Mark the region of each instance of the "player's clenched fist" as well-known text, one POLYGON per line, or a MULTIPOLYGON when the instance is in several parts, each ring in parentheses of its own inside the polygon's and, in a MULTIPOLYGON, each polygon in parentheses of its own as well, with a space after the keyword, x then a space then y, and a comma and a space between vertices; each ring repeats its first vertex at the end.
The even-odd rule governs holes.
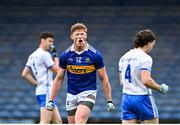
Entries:
POLYGON ((107 111, 109 112, 114 110, 115 108, 112 102, 113 101, 107 101, 107 111))
POLYGON ((54 102, 53 101, 49 101, 46 106, 46 109, 50 111, 53 111, 54 109, 54 102))
POLYGON ((50 48, 50 53, 51 53, 53 57, 58 57, 58 55, 55 45, 51 45, 50 48))
POLYGON ((163 84, 160 85, 161 89, 160 87, 160 93, 163 93, 164 94, 168 92, 169 90, 169 86, 163 83, 163 84))

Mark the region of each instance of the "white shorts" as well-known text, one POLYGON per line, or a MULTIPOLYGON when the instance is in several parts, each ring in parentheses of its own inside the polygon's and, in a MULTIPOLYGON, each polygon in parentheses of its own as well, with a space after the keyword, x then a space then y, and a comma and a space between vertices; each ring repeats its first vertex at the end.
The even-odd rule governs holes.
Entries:
MULTIPOLYGON (((76 111, 77 107, 79 104, 83 104, 85 105, 87 104, 83 102, 91 103, 93 106, 91 107, 92 106, 87 105, 91 110, 95 103, 97 92, 97 90, 87 90, 89 91, 84 91, 76 95, 73 95, 69 93, 67 93, 66 102, 66 109, 68 112, 75 111, 76 111)), ((69 113, 72 114, 73 116, 74 112, 73 114, 71 113, 69 113)))

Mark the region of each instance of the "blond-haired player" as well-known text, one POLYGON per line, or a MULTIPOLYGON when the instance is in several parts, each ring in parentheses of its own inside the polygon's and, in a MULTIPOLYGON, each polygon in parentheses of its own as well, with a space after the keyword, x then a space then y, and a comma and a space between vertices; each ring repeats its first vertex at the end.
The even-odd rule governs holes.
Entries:
POLYGON ((87 42, 87 28, 84 24, 80 23, 77 23, 71 26, 71 38, 73 41, 73 45, 72 45, 61 54, 60 59, 60 67, 61 67, 56 78, 55 79, 52 90, 50 101, 48 107, 47 105, 47 109, 52 110, 53 110, 53 101, 55 97, 57 94, 57 92, 63 81, 65 72, 67 71, 68 85, 67 90, 66 107, 68 115, 68 122, 72 124, 73 123, 79 124, 80 123, 86 123, 95 103, 97 91, 96 74, 97 73, 102 83, 102 84, 105 94, 107 102, 107 110, 110 111, 114 110, 114 106, 112 102, 111 92, 111 88, 106 71, 103 61, 103 59, 99 51, 98 51, 87 42))

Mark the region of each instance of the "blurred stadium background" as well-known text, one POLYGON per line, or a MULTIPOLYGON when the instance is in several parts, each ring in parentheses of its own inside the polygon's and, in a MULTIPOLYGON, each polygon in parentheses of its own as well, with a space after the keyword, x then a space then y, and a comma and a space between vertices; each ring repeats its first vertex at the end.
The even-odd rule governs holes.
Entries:
MULTIPOLYGON (((159 83, 166 82, 170 87, 170 92, 166 95, 161 95, 160 93, 153 91, 160 115, 160 123, 180 123, 180 68, 180 1, 176 0, 98 0, 17 0, 0 0, 0 74, 0 123, 38 123, 39 119, 39 107, 34 95, 34 88, 21 78, 21 72, 25 64, 29 54, 37 48, 39 43, 38 42, 39 33, 43 31, 49 31, 55 34, 56 44, 58 51, 61 52, 68 47, 72 43, 70 39, 70 26, 77 22, 84 22, 88 27, 89 43, 93 45, 100 50, 103 55, 110 80, 112 88, 112 92, 114 103, 117 109, 111 113, 106 112, 106 103, 100 83, 98 83, 99 90, 96 104, 92 112, 88 123, 121 123, 120 118, 120 112, 121 88, 119 84, 118 73, 118 62, 121 55, 131 48, 133 44, 132 39, 135 33, 140 30, 147 28, 149 28, 155 32, 158 38, 156 46, 154 50, 151 54, 154 59, 153 76, 159 83)), ((67 123, 65 105, 66 80, 58 95, 59 109, 63 118, 64 123, 67 123)))

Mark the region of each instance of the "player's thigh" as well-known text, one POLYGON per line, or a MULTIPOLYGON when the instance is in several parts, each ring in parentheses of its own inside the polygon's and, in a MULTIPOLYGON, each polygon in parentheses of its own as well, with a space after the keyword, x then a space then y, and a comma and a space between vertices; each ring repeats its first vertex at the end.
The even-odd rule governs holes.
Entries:
POLYGON ((140 123, 145 124, 159 124, 159 118, 153 118, 155 119, 145 120, 140 123))
POLYGON ((88 109, 89 107, 91 111, 94 106, 96 98, 97 92, 96 90, 88 90, 83 92, 82 91, 79 95, 78 93, 78 107, 80 105, 84 105, 88 107, 88 109))
POLYGON ((138 123, 137 119, 132 119, 128 120, 122 120, 122 124, 137 124, 138 123))
POLYGON ((40 123, 50 123, 52 116, 53 113, 47 110, 46 109, 46 102, 47 98, 46 94, 42 94, 40 95, 36 95, 36 98, 40 106, 40 123))
POLYGON ((95 103, 96 95, 97 92, 94 90, 89 90, 91 91, 86 91, 79 94, 78 99, 78 105, 75 116, 75 123, 86 123, 91 112, 93 108, 95 103))
POLYGON ((57 105, 54 109, 52 118, 52 122, 57 124, 60 123, 58 124, 62 123, 61 115, 60 114, 58 110, 57 105))
POLYGON ((68 118, 68 123, 71 124, 75 124, 75 115, 71 116, 66 117, 68 118))
POLYGON ((81 123, 86 123, 91 112, 91 110, 88 106, 83 104, 79 104, 76 111, 75 118, 75 122, 76 124, 81 123))
POLYGON ((68 123, 71 124, 75 123, 75 119, 74 121, 76 111, 78 104, 78 96, 77 95, 73 95, 69 93, 67 93, 66 100, 66 107, 68 118, 68 123))
POLYGON ((40 123, 43 124, 50 123, 52 118, 53 112, 52 111, 48 111, 45 107, 41 107, 40 110, 40 123))

